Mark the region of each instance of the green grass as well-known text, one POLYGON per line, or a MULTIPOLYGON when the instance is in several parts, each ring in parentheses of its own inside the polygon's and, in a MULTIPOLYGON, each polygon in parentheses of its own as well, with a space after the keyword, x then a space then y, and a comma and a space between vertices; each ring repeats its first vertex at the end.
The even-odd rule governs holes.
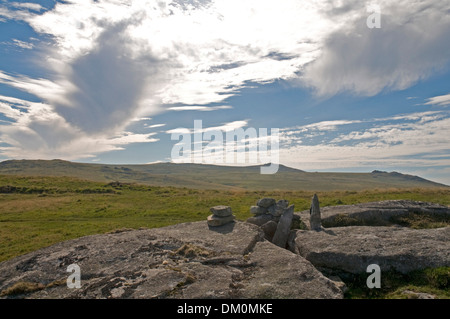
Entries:
MULTIPOLYGON (((262 197, 270 197, 289 200, 295 207, 296 212, 309 208, 313 192, 301 191, 229 191, 205 190, 169 187, 158 187, 142 185, 93 182, 69 177, 32 177, 0 175, 0 192, 3 187, 9 192, 0 194, 0 262, 61 241, 93 234, 104 233, 123 228, 160 227, 178 223, 205 220, 210 213, 208 208, 218 205, 230 205, 238 220, 244 220, 250 216, 249 207, 262 197)), ((450 205, 450 189, 420 189, 406 190, 390 189, 386 190, 327 192, 318 192, 321 207, 340 204, 350 204, 389 199, 408 199, 434 202, 446 205, 450 205)))
POLYGON ((415 271, 407 274, 403 274, 392 272, 385 272, 381 274, 381 288, 377 288, 369 289, 366 284, 367 274, 356 275, 344 280, 349 288, 344 297, 351 299, 415 299, 418 295, 405 293, 405 291, 412 291, 418 293, 423 293, 430 294, 439 299, 450 299, 450 267, 439 267, 415 271))
POLYGON ((107 182, 118 181, 133 183, 140 183, 155 186, 162 186, 185 187, 199 189, 241 190, 305 190, 328 191, 345 189, 360 191, 366 189, 387 188, 391 187, 402 188, 418 187, 423 188, 429 188, 444 187, 444 185, 432 182, 419 177, 391 172, 391 173, 375 171, 371 173, 346 173, 306 172, 280 165, 277 174, 267 175, 260 174, 260 166, 244 167, 237 167, 210 165, 192 164, 159 163, 143 165, 115 165, 79 163, 57 160, 11 160, 0 162, 0 174, 5 175, 36 176, 76 177, 97 182, 107 182))

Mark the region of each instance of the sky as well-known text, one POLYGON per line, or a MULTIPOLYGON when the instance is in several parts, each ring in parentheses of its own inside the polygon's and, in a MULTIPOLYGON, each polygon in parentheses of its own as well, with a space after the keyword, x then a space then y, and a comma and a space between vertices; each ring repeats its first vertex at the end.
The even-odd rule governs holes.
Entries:
MULTIPOLYGON (((179 140, 173 138, 173 132, 193 133, 194 121, 202 120, 202 132, 226 132, 234 129, 279 130, 279 163, 307 171, 349 172, 392 171, 415 175, 450 185, 450 0, 378 0, 372 1, 350 0, 282 0, 148 0, 10 1, 0 0, 0 161, 11 159, 60 159, 90 163, 136 164, 173 161, 172 151, 179 140)), ((261 141, 266 137, 259 134, 256 140, 261 141)))

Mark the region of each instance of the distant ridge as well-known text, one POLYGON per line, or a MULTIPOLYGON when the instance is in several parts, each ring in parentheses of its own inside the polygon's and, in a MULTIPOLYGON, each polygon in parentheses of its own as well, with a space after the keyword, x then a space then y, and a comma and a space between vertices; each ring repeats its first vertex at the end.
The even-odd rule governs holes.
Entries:
POLYGON ((233 190, 296 190, 319 191, 346 190, 352 191, 368 189, 405 188, 440 188, 449 186, 430 181, 420 177, 393 172, 373 171, 369 173, 328 173, 308 172, 280 165, 277 173, 272 175, 260 175, 260 165, 244 167, 197 164, 185 164, 165 163, 143 164, 134 165, 79 163, 56 159, 54 160, 9 160, 0 162, 0 174, 5 175, 38 176, 66 176, 95 181, 106 182, 117 181, 131 183, 138 183, 159 186, 169 186, 202 189, 233 190))

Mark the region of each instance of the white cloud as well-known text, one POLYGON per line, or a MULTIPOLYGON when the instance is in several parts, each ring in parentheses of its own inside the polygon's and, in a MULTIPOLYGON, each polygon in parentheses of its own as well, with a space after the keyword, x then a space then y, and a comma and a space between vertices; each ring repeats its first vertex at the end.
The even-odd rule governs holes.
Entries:
POLYGON ((6 84, 21 90, 25 91, 34 95, 50 103, 58 103, 66 105, 70 105, 70 102, 64 97, 64 93, 71 90, 74 91, 75 89, 73 85, 65 79, 62 79, 59 83, 52 81, 48 79, 41 78, 35 79, 29 77, 23 76, 12 75, 5 73, 0 70, 0 83, 6 84))
MULTIPOLYGON (((52 66, 57 75, 53 82, 66 81, 69 87, 60 95, 76 104, 81 98, 84 106, 86 101, 73 91, 82 89, 85 95, 96 102, 94 96, 104 90, 124 92, 127 88, 119 88, 122 82, 90 92, 85 92, 91 79, 101 82, 106 77, 112 79, 126 77, 137 89, 134 100, 127 103, 136 111, 144 109, 151 113, 157 111, 157 105, 150 105, 148 101, 155 103, 202 105, 220 102, 234 94, 249 81, 268 82, 281 78, 287 79, 292 78, 303 64, 312 60, 317 53, 317 40, 334 28, 335 23, 321 19, 320 9, 327 4, 323 0, 310 5, 291 0, 285 1, 281 4, 266 0, 253 0, 244 2, 218 0, 208 2, 208 5, 187 5, 167 0, 161 1, 156 6, 154 1, 99 1, 95 2, 85 0, 75 2, 57 3, 53 9, 42 14, 27 15, 22 18, 39 33, 50 35, 55 41, 55 47, 48 50, 46 64, 52 66), (95 68, 98 72, 86 74, 86 68, 95 68), (122 64, 132 71, 124 75, 122 64)), ((57 111, 65 117, 65 112, 56 107, 57 111)))
POLYGON ((284 134, 291 134, 294 132, 298 133, 301 132, 314 131, 312 130, 323 131, 331 131, 336 130, 339 126, 353 124, 357 123, 361 123, 363 121, 357 120, 335 120, 331 121, 323 121, 306 125, 280 129, 280 132, 287 132, 284 134))
POLYGON ((424 104, 426 105, 432 105, 445 106, 450 105, 450 94, 446 94, 448 95, 443 95, 430 98, 426 101, 428 102, 424 104))
POLYGON ((8 118, 16 120, 19 119, 22 113, 18 110, 12 107, 11 106, 10 104, 6 103, 0 102, 0 113, 4 114, 8 118))
POLYGON ((163 123, 159 124, 149 125, 145 124, 144 126, 148 127, 149 128, 157 128, 166 126, 166 124, 162 124, 163 123))
POLYGON ((351 122, 348 123, 349 127, 341 126, 337 132, 337 136, 326 139, 319 142, 306 143, 309 131, 314 129, 314 125, 300 127, 282 132, 280 137, 281 141, 280 158, 281 163, 302 169, 327 169, 365 167, 422 167, 445 166, 450 165, 449 141, 450 131, 450 117, 448 113, 442 112, 424 112, 400 116, 394 116, 390 118, 366 120, 364 128, 354 129, 351 122), (442 156, 430 156, 435 154, 441 154, 442 156), (428 116, 429 120, 422 120, 428 116))
MULTIPOLYGON (((373 95, 384 88, 403 89, 416 82, 447 62, 450 56, 448 37, 450 22, 447 13, 450 5, 447 1, 406 1, 394 2, 380 0, 382 11, 382 29, 370 30, 364 25, 367 14, 365 3, 353 0, 333 1, 263 0, 159 1, 78 0, 57 3, 51 10, 44 11, 41 5, 17 2, 0 4, 0 17, 25 21, 38 33, 52 39, 52 44, 33 42, 43 52, 40 67, 49 72, 47 77, 35 78, 0 71, 0 83, 25 91, 40 98, 51 117, 42 123, 43 112, 36 116, 27 115, 19 127, 2 135, 32 136, 31 140, 45 148, 50 138, 52 151, 62 150, 79 138, 100 137, 102 147, 118 147, 120 141, 141 140, 142 136, 103 139, 122 134, 127 126, 134 121, 166 110, 176 111, 187 110, 206 111, 225 109, 225 106, 208 106, 219 104, 253 82, 267 83, 280 79, 301 83, 315 88, 319 94, 332 94, 347 90, 358 94, 373 95), (44 128, 54 122, 61 131, 57 143, 44 128), (185 106, 163 108, 164 104, 185 106)), ((317 133, 336 129, 348 123, 324 122, 305 129, 315 129, 317 133)), ((18 112, 5 103, 1 109, 17 120, 18 112)), ((228 129, 248 124, 244 121, 217 129, 228 129)), ((86 153, 72 145, 74 149, 72 156, 86 153)), ((12 138, 13 144, 20 148, 19 139, 12 138)), ((24 47, 27 43, 15 42, 24 47)))
MULTIPOLYGON (((320 95, 333 95, 337 93, 347 91, 360 95, 372 96, 383 90, 403 90, 431 75, 434 71, 447 65, 450 60, 450 43, 448 39, 448 33, 450 29, 450 19, 447 13, 450 9, 450 1, 405 1, 377 1, 381 8, 381 18, 382 24, 380 29, 369 29, 366 25, 367 14, 364 7, 356 5, 354 0, 348 0, 341 3, 354 4, 347 7, 346 15, 353 16, 346 27, 331 34, 325 42, 319 57, 305 67, 302 82, 305 86, 310 86, 320 95)), ((341 15, 331 12, 329 15, 339 19, 341 15)))
POLYGON ((28 10, 11 10, 6 7, 2 7, 0 3, 0 17, 3 17, 7 19, 20 20, 25 20, 31 18, 34 14, 29 12, 28 10))
POLYGON ((15 8, 23 9, 27 9, 35 11, 40 11, 44 9, 41 5, 36 3, 18 2, 10 2, 9 5, 15 8))
POLYGON ((197 127, 192 128, 179 128, 168 130, 165 132, 168 134, 185 134, 202 133, 216 131, 229 132, 234 130, 237 129, 245 127, 248 125, 248 120, 238 120, 240 121, 236 121, 225 123, 222 124, 222 125, 210 127, 203 127, 203 123, 197 127))
POLYGON ((122 150, 125 145, 136 143, 149 143, 159 141, 153 136, 157 133, 139 134, 128 132, 120 132, 112 137, 107 134, 89 134, 72 125, 54 111, 51 106, 43 103, 35 103, 15 98, 0 96, 0 113, 14 120, 8 125, 0 125, 0 140, 9 145, 0 148, 3 155, 12 158, 35 159, 43 159, 64 158, 69 160, 92 157, 100 153, 116 150, 122 150))
POLYGON ((216 106, 204 106, 194 105, 190 105, 188 106, 179 106, 171 107, 167 108, 167 110, 176 111, 212 111, 226 109, 230 109, 233 107, 228 105, 216 106))
POLYGON ((16 39, 12 39, 14 45, 23 49, 33 49, 34 46, 33 43, 23 41, 16 39))
POLYGON ((192 133, 190 129, 186 128, 174 128, 176 129, 171 129, 166 131, 167 134, 178 134, 182 135, 183 134, 190 134, 192 133))

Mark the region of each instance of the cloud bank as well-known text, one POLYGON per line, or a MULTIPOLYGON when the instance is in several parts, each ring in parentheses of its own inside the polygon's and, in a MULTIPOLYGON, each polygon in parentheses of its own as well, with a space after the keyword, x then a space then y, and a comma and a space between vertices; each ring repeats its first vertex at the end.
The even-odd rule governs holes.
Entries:
POLYGON ((306 66, 301 80, 303 84, 314 88, 318 95, 332 95, 342 92, 350 92, 358 95, 373 96, 384 90, 400 90, 405 89, 428 77, 435 72, 447 66, 450 60, 450 42, 445 40, 450 31, 450 1, 377 1, 381 11, 381 28, 369 29, 366 24, 368 13, 361 12, 363 8, 353 5, 354 1, 342 1, 349 6, 342 5, 342 12, 337 13, 331 10, 330 15, 336 17, 344 15, 355 17, 344 28, 332 33, 326 38, 319 57, 306 66))
POLYGON ((183 111, 213 111, 227 108, 226 100, 251 83, 263 84, 282 79, 291 83, 312 88, 317 94, 327 96, 346 91, 361 95, 374 95, 386 89, 396 90, 407 88, 447 64, 450 58, 450 45, 447 38, 450 27, 450 1, 379 1, 382 17, 382 29, 367 29, 367 3, 354 0, 326 1, 221 0, 159 1, 80 0, 57 3, 50 11, 35 3, 0 2, 0 17, 2 21, 15 20, 29 24, 42 39, 34 42, 27 52, 36 52, 42 62, 35 67, 43 74, 39 78, 0 71, 0 83, 37 96, 43 103, 15 102, 4 98, 0 109, 11 124, 0 127, 0 139, 3 143, 2 154, 7 157, 80 158, 123 147, 126 143, 155 141, 151 131, 142 135, 127 132, 127 127, 136 119, 164 112, 183 111))
POLYGON ((341 168, 362 168, 373 169, 379 166, 397 168, 426 167, 430 169, 450 165, 450 157, 448 153, 450 130, 450 114, 445 111, 428 111, 386 118, 370 119, 358 121, 333 121, 321 122, 303 126, 281 129, 280 134, 280 155, 283 164, 304 169, 319 169, 323 170, 341 168))

